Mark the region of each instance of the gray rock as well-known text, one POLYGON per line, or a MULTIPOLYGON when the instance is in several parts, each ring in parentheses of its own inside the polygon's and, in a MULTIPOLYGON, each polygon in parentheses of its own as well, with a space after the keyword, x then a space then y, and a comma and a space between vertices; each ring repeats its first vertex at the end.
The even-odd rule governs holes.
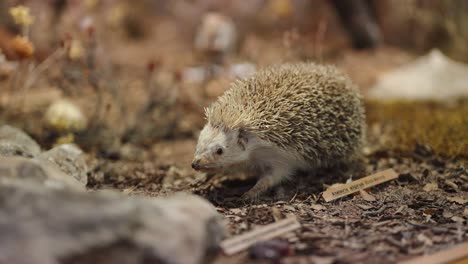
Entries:
POLYGON ((406 65, 384 74, 378 78, 377 83, 369 90, 368 97, 380 100, 411 100, 449 102, 462 98, 468 97, 468 91, 467 87, 468 79, 468 65, 451 60, 438 50, 436 48, 427 54, 406 65))
POLYGON ((64 188, 68 189, 85 190, 85 185, 81 183, 72 177, 62 172, 54 166, 51 166, 37 160, 21 157, 0 157, 0 183, 10 185, 19 186, 30 183, 40 184, 46 186, 62 189, 64 188))
POLYGON ((51 190, 39 185, 8 186, 0 184, 0 263, 35 263, 39 264, 62 263, 155 263, 187 264, 209 263, 221 240, 224 236, 224 227, 217 212, 207 201, 192 195, 178 195, 168 198, 156 198, 130 197, 114 192, 102 192, 92 193, 62 190, 51 190))
POLYGON ((87 175, 88 169, 86 163, 84 159, 82 150, 76 146, 72 144, 64 144, 53 148, 48 151, 41 153, 38 157, 39 160, 48 162, 59 168, 60 170, 73 177, 84 185, 88 184, 87 183, 87 175))
POLYGON ((35 140, 34 141, 31 137, 21 130, 8 125, 4 125, 0 127, 0 156, 13 156, 34 157, 38 155, 41 151, 40 147, 35 140))

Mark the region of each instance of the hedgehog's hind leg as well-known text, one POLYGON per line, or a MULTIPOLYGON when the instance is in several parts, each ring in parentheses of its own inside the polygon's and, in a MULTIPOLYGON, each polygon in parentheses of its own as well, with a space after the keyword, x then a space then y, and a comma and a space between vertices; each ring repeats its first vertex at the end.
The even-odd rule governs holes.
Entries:
POLYGON ((264 174, 260 177, 255 185, 248 191, 242 195, 241 199, 248 201, 257 200, 260 195, 264 193, 271 188, 277 185, 287 178, 293 174, 295 168, 284 164, 274 166, 270 166, 265 169, 264 174))

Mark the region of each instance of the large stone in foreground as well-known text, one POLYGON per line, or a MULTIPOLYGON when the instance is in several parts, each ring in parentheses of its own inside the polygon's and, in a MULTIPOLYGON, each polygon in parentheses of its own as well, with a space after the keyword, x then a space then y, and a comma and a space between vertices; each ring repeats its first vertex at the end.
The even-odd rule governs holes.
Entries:
POLYGON ((58 169, 64 173, 73 177, 85 187, 87 183, 87 174, 88 170, 82 150, 77 146, 73 144, 62 144, 42 153, 38 144, 30 136, 20 129, 8 125, 0 126, 0 163, 2 158, 17 157, 30 158, 35 161, 29 163, 33 165, 33 162, 40 163, 39 166, 44 167, 53 167, 58 169))
POLYGON ((59 168, 63 172, 71 176, 82 183, 84 187, 87 183, 87 173, 88 169, 86 163, 84 159, 82 150, 75 145, 71 144, 62 144, 42 153, 38 156, 38 160, 45 161, 50 164, 59 168))
POLYGON ((206 201, 194 195, 179 195, 169 198, 157 198, 129 197, 113 192, 88 193, 77 191, 51 189, 29 182, 21 186, 2 183, 0 178, 0 263, 14 263, 19 264, 34 263, 38 264, 61 263, 158 263, 185 264, 208 263, 211 255, 224 235, 224 228, 216 210, 206 201))
POLYGON ((60 189, 66 188, 67 189, 85 190, 85 185, 73 177, 63 172, 54 165, 48 164, 40 160, 21 157, 0 157, 0 180, 4 183, 14 184, 20 186, 30 182, 60 189))
POLYGON ((41 151, 40 147, 35 140, 34 140, 27 134, 21 130, 17 128, 7 125, 2 125, 0 128, 0 156, 18 156, 29 157, 29 158, 37 156, 41 151))

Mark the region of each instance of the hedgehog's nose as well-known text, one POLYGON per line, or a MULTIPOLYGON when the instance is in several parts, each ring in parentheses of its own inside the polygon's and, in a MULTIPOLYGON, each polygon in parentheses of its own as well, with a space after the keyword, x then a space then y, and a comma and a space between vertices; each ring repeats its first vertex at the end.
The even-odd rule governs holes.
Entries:
POLYGON ((197 159, 193 161, 191 165, 194 170, 198 170, 200 169, 200 165, 198 164, 200 164, 200 160, 198 159, 197 159))

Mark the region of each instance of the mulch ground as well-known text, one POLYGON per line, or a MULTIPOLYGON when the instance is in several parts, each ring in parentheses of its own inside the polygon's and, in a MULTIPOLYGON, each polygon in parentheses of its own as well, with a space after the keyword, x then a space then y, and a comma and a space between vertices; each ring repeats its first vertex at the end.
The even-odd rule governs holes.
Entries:
MULTIPOLYGON (((164 165, 157 166, 152 163, 104 162, 95 173, 91 174, 93 188, 118 188, 130 194, 155 196, 166 195, 176 191, 193 192, 209 199, 226 218, 230 235, 241 234, 255 228, 255 226, 268 224, 292 214, 298 217, 302 225, 301 229, 283 239, 289 242, 292 255, 282 259, 282 263, 305 263, 312 260, 322 263, 373 263, 377 261, 388 263, 427 253, 437 252, 468 240, 466 220, 468 216, 466 205, 468 198, 468 176, 465 161, 445 159, 439 157, 423 146, 418 146, 415 151, 404 156, 391 151, 381 151, 368 155, 365 160, 365 174, 368 175, 392 167, 399 175, 398 179, 367 189, 368 195, 355 194, 327 203, 319 195, 330 184, 347 181, 342 177, 335 177, 333 171, 321 172, 315 175, 299 175, 291 181, 273 190, 254 203, 246 204, 237 198, 254 184, 256 180, 218 176, 194 175, 188 168, 188 164, 168 166, 164 165)), ((237 263, 249 261, 247 252, 230 257, 219 256, 216 263, 237 263)), ((174 146, 181 147, 194 144, 174 142, 174 146)))

